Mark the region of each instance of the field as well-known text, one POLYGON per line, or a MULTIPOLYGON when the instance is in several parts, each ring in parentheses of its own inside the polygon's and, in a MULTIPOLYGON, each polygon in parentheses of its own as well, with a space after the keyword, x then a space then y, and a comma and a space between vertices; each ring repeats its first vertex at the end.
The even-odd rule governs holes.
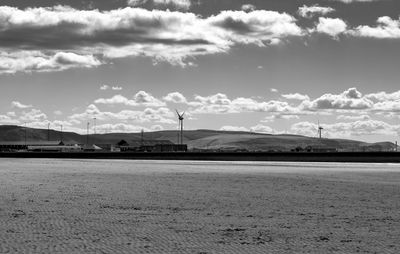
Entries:
POLYGON ((258 163, 235 162, 141 161, 54 160, 48 159, 10 159, 0 158, 0 253, 218 253, 400 253, 400 167, 393 164, 363 164, 264 162, 258 163))

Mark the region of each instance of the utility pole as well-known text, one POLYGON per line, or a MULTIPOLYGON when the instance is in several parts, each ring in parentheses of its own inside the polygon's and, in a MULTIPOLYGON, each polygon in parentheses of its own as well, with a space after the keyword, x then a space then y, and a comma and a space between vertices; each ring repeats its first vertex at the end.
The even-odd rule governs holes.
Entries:
POLYGON ((144 146, 144 131, 142 128, 141 133, 141 146, 144 146))
POLYGON ((96 122, 96 117, 93 118, 94 122, 94 133, 96 136, 96 125, 97 127, 96 122))
POLYGON ((61 142, 63 142, 63 125, 59 126, 61 127, 61 131, 60 136, 61 142))
POLYGON ((183 117, 181 121, 180 135, 180 139, 181 143, 180 143, 182 146, 183 142, 183 117))
POLYGON ((87 122, 87 136, 86 143, 88 147, 89 145, 89 130, 90 122, 87 122))
POLYGON ((50 141, 50 123, 48 123, 47 137, 47 141, 50 141))
POLYGON ((24 138, 24 142, 26 148, 27 142, 27 125, 25 121, 24 125, 25 125, 24 131, 25 133, 24 138))

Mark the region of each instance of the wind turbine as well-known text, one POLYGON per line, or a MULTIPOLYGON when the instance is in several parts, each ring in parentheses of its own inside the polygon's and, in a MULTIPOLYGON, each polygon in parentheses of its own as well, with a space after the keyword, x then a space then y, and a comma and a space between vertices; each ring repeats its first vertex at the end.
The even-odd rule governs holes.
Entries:
POLYGON ((319 139, 323 138, 322 137, 322 133, 323 127, 320 126, 319 119, 318 122, 318 131, 319 139))
POLYGON ((179 121, 180 135, 178 139, 179 144, 183 144, 183 126, 184 116, 185 112, 184 112, 180 114, 177 109, 176 112, 178 116, 179 121))

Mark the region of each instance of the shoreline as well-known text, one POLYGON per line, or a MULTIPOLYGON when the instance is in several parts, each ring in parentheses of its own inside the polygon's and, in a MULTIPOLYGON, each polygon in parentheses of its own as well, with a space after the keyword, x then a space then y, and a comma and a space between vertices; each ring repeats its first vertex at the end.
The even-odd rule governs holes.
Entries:
POLYGON ((119 153, 113 152, 1 152, 0 158, 35 158, 76 159, 113 159, 136 160, 176 160, 209 161, 267 161, 298 162, 329 162, 380 163, 400 163, 400 153, 396 152, 325 152, 312 153, 302 152, 298 153, 290 152, 245 152, 241 153, 233 152, 214 153, 204 152, 171 152, 153 153, 123 152, 119 153))

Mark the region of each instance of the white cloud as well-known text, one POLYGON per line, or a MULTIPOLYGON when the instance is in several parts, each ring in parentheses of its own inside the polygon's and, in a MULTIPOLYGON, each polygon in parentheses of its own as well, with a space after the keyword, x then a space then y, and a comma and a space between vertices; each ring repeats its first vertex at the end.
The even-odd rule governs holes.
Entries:
POLYGON ((302 101, 306 100, 310 100, 310 97, 307 95, 305 95, 297 93, 293 93, 291 94, 283 94, 282 97, 286 99, 293 100, 298 100, 302 101))
POLYGON ((127 123, 127 121, 131 122, 133 121, 138 123, 153 122, 167 124, 174 124, 177 122, 173 119, 175 116, 172 111, 167 108, 162 107, 157 109, 149 108, 139 111, 128 110, 124 110, 117 112, 101 111, 96 105, 92 104, 86 108, 85 112, 73 114, 68 118, 71 120, 75 120, 79 122, 84 122, 95 117, 99 120, 104 121, 118 121, 127 123))
POLYGON ((279 90, 275 88, 271 88, 270 91, 274 93, 278 93, 279 91, 279 90))
POLYGON ((185 10, 186 10, 190 9, 191 5, 191 1, 189 0, 153 0, 154 4, 160 6, 172 6, 178 9, 185 10))
POLYGON ((31 109, 30 111, 22 112, 21 116, 19 118, 20 121, 25 122, 42 122, 46 120, 47 120, 47 115, 40 110, 36 109, 31 109))
POLYGON ((103 84, 100 88, 100 90, 108 90, 110 89, 114 91, 120 91, 124 89, 120 86, 112 86, 104 84, 104 86, 103 84))
POLYGON ((138 104, 138 105, 142 105, 154 107, 158 107, 165 106, 165 103, 156 98, 149 93, 148 93, 144 91, 138 91, 133 97, 134 102, 138 104))
POLYGON ((147 132, 150 131, 157 131, 165 129, 160 125, 153 125, 149 128, 144 127, 139 125, 128 124, 124 123, 117 123, 115 124, 105 124, 97 125, 96 128, 97 133, 137 133, 142 131, 142 130, 147 132))
POLYGON ((190 112, 197 114, 225 114, 232 113, 255 112, 279 112, 282 114, 300 112, 296 107, 292 106, 287 102, 274 100, 268 101, 259 101, 249 98, 240 97, 233 99, 229 99, 227 95, 220 93, 212 95, 203 97, 203 96, 196 95, 194 101, 188 103, 190 112))
MULTIPOLYGON (((79 10, 63 6, 21 9, 5 6, 0 6, 0 67, 0 73, 7 73, 41 71, 58 71, 74 68, 86 68, 95 67, 109 62, 116 58, 144 56, 152 58, 154 62, 165 61, 175 65, 185 66, 189 64, 184 60, 197 56, 228 52, 235 45, 252 44, 263 46, 270 44, 276 44, 291 37, 306 35, 296 23, 296 19, 289 14, 272 11, 258 10, 250 12, 238 11, 224 11, 218 14, 204 18, 193 13, 187 13, 158 10, 149 10, 130 7, 108 11, 92 10, 79 10)), ((182 6, 189 1, 159 0, 163 2, 182 6)))
POLYGON ((311 18, 315 15, 317 14, 322 15, 327 15, 327 14, 335 11, 336 10, 330 7, 324 7, 316 5, 310 6, 303 5, 302 7, 299 7, 298 12, 301 17, 307 18, 311 18))
POLYGON ((241 126, 233 126, 229 125, 223 126, 219 129, 221 130, 226 131, 233 131, 246 132, 265 133, 272 134, 278 132, 271 128, 271 127, 260 124, 257 125, 249 128, 248 128, 241 126))
POLYGON ((135 7, 140 6, 146 3, 147 2, 149 1, 147 0, 128 0, 127 3, 130 7, 131 6, 135 7))
POLYGON ((346 110, 355 109, 357 110, 362 109, 368 109, 372 108, 374 103, 370 100, 362 95, 356 88, 349 88, 349 89, 340 94, 325 94, 318 98, 312 101, 308 102, 303 102, 304 108, 313 109, 348 109, 346 110))
POLYGON ((368 2, 381 1, 379 0, 329 0, 332 1, 341 2, 347 4, 353 3, 357 3, 360 2, 360 3, 364 2, 368 2))
MULTIPOLYGON (((397 135, 400 131, 400 125, 392 125, 382 121, 372 120, 357 120, 359 121, 345 122, 340 122, 332 124, 320 124, 324 128, 323 133, 324 137, 346 138, 354 136, 367 135, 397 135)), ((312 136, 316 137, 317 135, 318 126, 316 123, 306 122, 300 122, 292 125, 291 130, 294 133, 301 135, 312 136)))
POLYGON ((220 130, 225 131, 233 131, 237 132, 235 131, 242 132, 247 132, 251 131, 247 128, 246 127, 234 126, 226 125, 228 126, 222 126, 220 129, 220 130))
POLYGON ((181 93, 177 92, 173 92, 168 94, 163 98, 163 99, 168 102, 177 103, 187 103, 187 99, 181 93))
POLYGON ((337 115, 337 120, 356 121, 359 120, 369 120, 372 118, 368 115, 339 115, 338 117, 337 115))
POLYGON ((94 103, 99 104, 109 104, 113 105, 117 104, 121 104, 129 106, 139 106, 156 107, 160 107, 165 106, 165 103, 156 98, 150 94, 144 91, 139 91, 134 95, 132 99, 129 99, 124 96, 120 95, 114 95, 113 97, 109 98, 100 98, 95 100, 94 103))
POLYGON ((257 10, 252 12, 236 11, 223 11, 218 15, 207 18, 207 23, 214 27, 222 28, 221 32, 226 32, 224 35, 224 39, 240 44, 255 44, 259 46, 264 46, 267 44, 275 44, 280 43, 283 39, 294 36, 303 36, 303 31, 296 23, 296 19, 289 14, 263 10, 257 10))
POLYGON ((241 10, 248 12, 256 10, 256 6, 255 6, 251 4, 245 4, 241 6, 241 10))
POLYGON ((394 91, 396 92, 390 93, 384 92, 372 93, 365 95, 365 97, 374 101, 378 101, 382 102, 387 101, 400 100, 400 90, 398 91, 394 91))
POLYGON ((31 105, 26 105, 21 103, 17 101, 12 101, 11 106, 12 108, 25 109, 30 108, 33 106, 31 105))
POLYGON ((261 133, 265 133, 272 134, 277 132, 273 129, 271 127, 260 124, 257 125, 250 128, 251 133, 252 132, 261 133))
POLYGON ((141 6, 147 3, 150 3, 156 7, 173 7, 174 9, 183 10, 189 10, 192 4, 190 0, 128 0, 127 3, 129 6, 136 7, 141 6))
POLYGON ((373 27, 369 26, 358 26, 349 33, 355 36, 362 37, 366 37, 382 39, 399 39, 400 37, 400 18, 399 20, 395 20, 387 16, 382 17, 378 18, 377 22, 377 26, 373 27))
POLYGON ((19 124, 19 121, 13 117, 16 117, 14 116, 4 115, 0 115, 0 124, 6 125, 9 124, 19 124))
MULTIPOLYGON (((60 52, 54 53, 44 53, 37 51, 22 51, 8 52, 4 51, 0 53, 0 73, 13 73, 21 71, 26 72, 37 72, 60 71, 72 68, 83 68, 96 67, 102 63, 92 55, 81 55, 73 53, 60 52)), ((2 43, 0 41, 0 49, 2 43)))
POLYGON ((320 17, 315 29, 312 29, 311 32, 315 32, 322 33, 329 35, 336 38, 339 35, 346 32, 347 30, 347 25, 342 19, 336 18, 330 18, 320 17))

